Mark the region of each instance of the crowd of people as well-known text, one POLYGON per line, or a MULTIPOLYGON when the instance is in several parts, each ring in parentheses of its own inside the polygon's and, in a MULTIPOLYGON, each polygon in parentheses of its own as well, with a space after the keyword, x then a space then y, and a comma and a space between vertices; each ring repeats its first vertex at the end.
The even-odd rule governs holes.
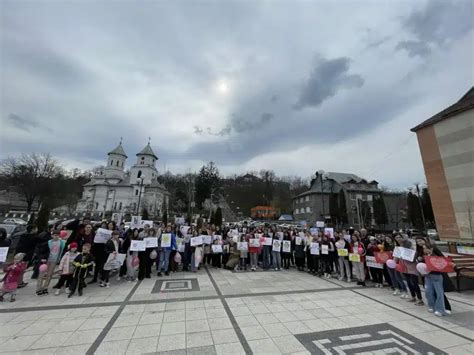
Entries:
MULTIPOLYGON (((28 234, 20 239, 12 262, 4 264, 3 286, 0 292, 0 301, 7 293, 11 296, 10 300, 14 302, 17 289, 28 285, 24 280, 25 269, 32 268, 31 278, 36 280, 36 295, 43 296, 49 294, 49 287, 54 275, 58 275, 57 283, 52 287, 59 296, 64 288, 69 298, 77 292, 81 297, 87 284, 99 283, 101 287, 110 288, 110 277, 115 277, 117 282, 125 281, 132 282, 152 277, 154 271, 159 278, 181 270, 196 272, 204 265, 238 271, 280 271, 295 267, 298 271, 307 273, 327 279, 333 278, 350 283, 356 280, 357 284, 366 287, 366 280, 370 279, 375 287, 391 289, 394 295, 420 306, 424 304, 419 280, 424 280, 425 294, 429 311, 439 316, 450 314, 451 306, 443 291, 453 287, 445 272, 421 272, 416 264, 424 262, 425 256, 443 255, 429 239, 421 236, 413 238, 406 234, 395 232, 389 235, 377 234, 369 235, 366 229, 331 230, 327 232, 327 228, 282 228, 275 226, 250 227, 246 225, 221 228, 213 225, 191 226, 144 224, 142 228, 125 228, 125 224, 116 225, 113 221, 105 221, 96 226, 91 224, 90 220, 84 219, 73 224, 70 233, 58 226, 39 233, 35 226, 28 226, 28 234), (373 263, 376 253, 393 252, 397 246, 414 251, 412 262, 395 256, 381 264, 373 263), (150 240, 156 238, 152 246, 137 251, 134 241, 150 240), (98 228, 110 231, 110 238, 106 241, 95 238, 98 228), (169 237, 165 244, 162 239, 165 234, 169 237)), ((0 228, 0 245, 6 242, 6 232, 0 228)))

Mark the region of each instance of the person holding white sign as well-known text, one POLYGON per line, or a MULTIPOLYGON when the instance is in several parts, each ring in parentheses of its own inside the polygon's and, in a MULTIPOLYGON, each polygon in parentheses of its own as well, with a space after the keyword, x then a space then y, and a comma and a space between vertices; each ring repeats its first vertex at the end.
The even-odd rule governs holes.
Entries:
POLYGON ((350 244, 351 246, 350 252, 359 255, 359 261, 352 261, 353 269, 354 267, 354 272, 358 279, 357 285, 366 286, 365 281, 365 260, 366 250, 364 245, 359 238, 359 234, 356 230, 351 237, 352 241, 350 244))
POLYGON ((289 269, 291 256, 292 254, 292 240, 290 235, 288 231, 285 231, 284 234, 282 245, 282 256, 283 268, 288 269, 289 269))
POLYGON ((167 277, 169 274, 169 261, 171 250, 176 250, 176 238, 175 234, 172 230, 171 226, 167 226, 165 232, 161 236, 161 242, 160 261, 160 265, 157 276, 162 276, 163 271, 167 277))
POLYGON ((117 269, 122 266, 114 262, 119 252, 120 242, 119 237, 119 233, 116 229, 112 233, 112 238, 107 242, 105 246, 106 262, 102 269, 101 276, 101 280, 99 284, 100 287, 104 287, 109 288, 110 286, 109 278, 110 270, 117 269))
POLYGON ((268 230, 264 235, 264 242, 262 248, 262 254, 263 268, 264 270, 268 270, 271 266, 271 261, 272 243, 273 231, 269 232, 268 230))
POLYGON ((367 247, 367 266, 372 277, 372 279, 375 283, 375 288, 383 288, 383 264, 379 264, 375 263, 375 259, 374 255, 375 252, 379 252, 383 251, 379 247, 376 238, 373 236, 369 236, 369 243, 367 247))
POLYGON ((402 298, 410 299, 408 300, 416 305, 424 305, 421 292, 418 281, 419 277, 418 272, 416 268, 416 256, 415 243, 410 240, 406 234, 402 235, 398 235, 395 237, 396 241, 399 245, 402 252, 401 256, 397 261, 404 266, 404 270, 403 274, 407 282, 408 288, 411 294, 411 298, 409 298, 408 294, 404 294, 400 297, 402 298))
POLYGON ((348 257, 348 252, 350 248, 350 243, 344 239, 343 235, 339 233, 339 240, 337 240, 335 244, 338 254, 338 259, 340 275, 339 280, 340 282, 346 278, 347 282, 351 282, 351 274, 348 257))

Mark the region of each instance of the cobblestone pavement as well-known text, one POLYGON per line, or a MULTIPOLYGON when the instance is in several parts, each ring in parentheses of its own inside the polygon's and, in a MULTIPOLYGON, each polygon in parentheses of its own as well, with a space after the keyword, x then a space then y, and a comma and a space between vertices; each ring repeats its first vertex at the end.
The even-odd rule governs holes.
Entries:
POLYGON ((138 354, 142 353, 179 354, 311 354, 415 354, 474 354, 474 298, 472 293, 448 293, 453 307, 453 315, 439 318, 427 312, 425 307, 420 307, 392 295, 389 289, 365 288, 332 279, 326 280, 293 270, 278 272, 256 272, 236 273, 224 270, 204 268, 197 273, 176 273, 168 277, 146 279, 140 282, 113 281, 110 288, 101 288, 96 285, 87 286, 82 297, 67 298, 65 294, 38 297, 34 295, 34 282, 19 291, 16 303, 0 302, 0 354, 138 354))

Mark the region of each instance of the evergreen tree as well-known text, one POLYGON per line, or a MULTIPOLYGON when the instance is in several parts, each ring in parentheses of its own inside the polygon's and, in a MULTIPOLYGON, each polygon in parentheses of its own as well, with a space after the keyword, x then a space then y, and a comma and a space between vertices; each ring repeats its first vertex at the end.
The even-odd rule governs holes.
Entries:
POLYGON ((143 208, 142 213, 142 220, 149 220, 149 214, 147 208, 143 208))
POLYGON ((217 168, 213 162, 210 162, 206 165, 201 167, 201 168, 195 182, 196 193, 195 196, 196 203, 198 208, 201 209, 203 202, 207 199, 211 197, 211 195, 219 185, 220 181, 219 172, 217 168))
POLYGON ((416 228, 423 229, 423 221, 420 207, 418 199, 418 197, 410 192, 407 195, 407 209, 408 219, 412 225, 412 226, 416 228))
POLYGON ((339 195, 335 193, 332 193, 329 198, 329 209, 332 223, 337 226, 340 221, 339 200, 339 195))
POLYGON ((222 211, 220 207, 218 207, 215 214, 215 221, 214 221, 216 226, 221 226, 222 224, 222 211))
POLYGON ((49 205, 47 202, 43 203, 39 212, 38 213, 38 217, 36 221, 36 224, 38 228, 38 231, 41 232, 47 230, 50 213, 50 209, 49 205))
POLYGON ((384 199, 382 194, 378 197, 374 197, 373 206, 375 223, 380 227, 380 225, 383 229, 388 222, 388 219, 386 207, 384 199))
POLYGON ((342 188, 339 192, 338 198, 339 214, 339 222, 343 225, 347 225, 348 223, 348 217, 346 203, 345 193, 343 189, 342 188))

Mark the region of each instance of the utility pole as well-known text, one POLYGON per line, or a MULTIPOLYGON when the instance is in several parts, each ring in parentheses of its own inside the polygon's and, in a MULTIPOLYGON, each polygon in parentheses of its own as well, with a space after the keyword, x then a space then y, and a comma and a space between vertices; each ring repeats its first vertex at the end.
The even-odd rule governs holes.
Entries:
POLYGON ((144 175, 143 175, 138 179, 136 180, 140 180, 140 182, 139 197, 137 207, 137 212, 136 210, 137 215, 139 215, 139 211, 141 199, 142 189, 144 179, 144 175))

